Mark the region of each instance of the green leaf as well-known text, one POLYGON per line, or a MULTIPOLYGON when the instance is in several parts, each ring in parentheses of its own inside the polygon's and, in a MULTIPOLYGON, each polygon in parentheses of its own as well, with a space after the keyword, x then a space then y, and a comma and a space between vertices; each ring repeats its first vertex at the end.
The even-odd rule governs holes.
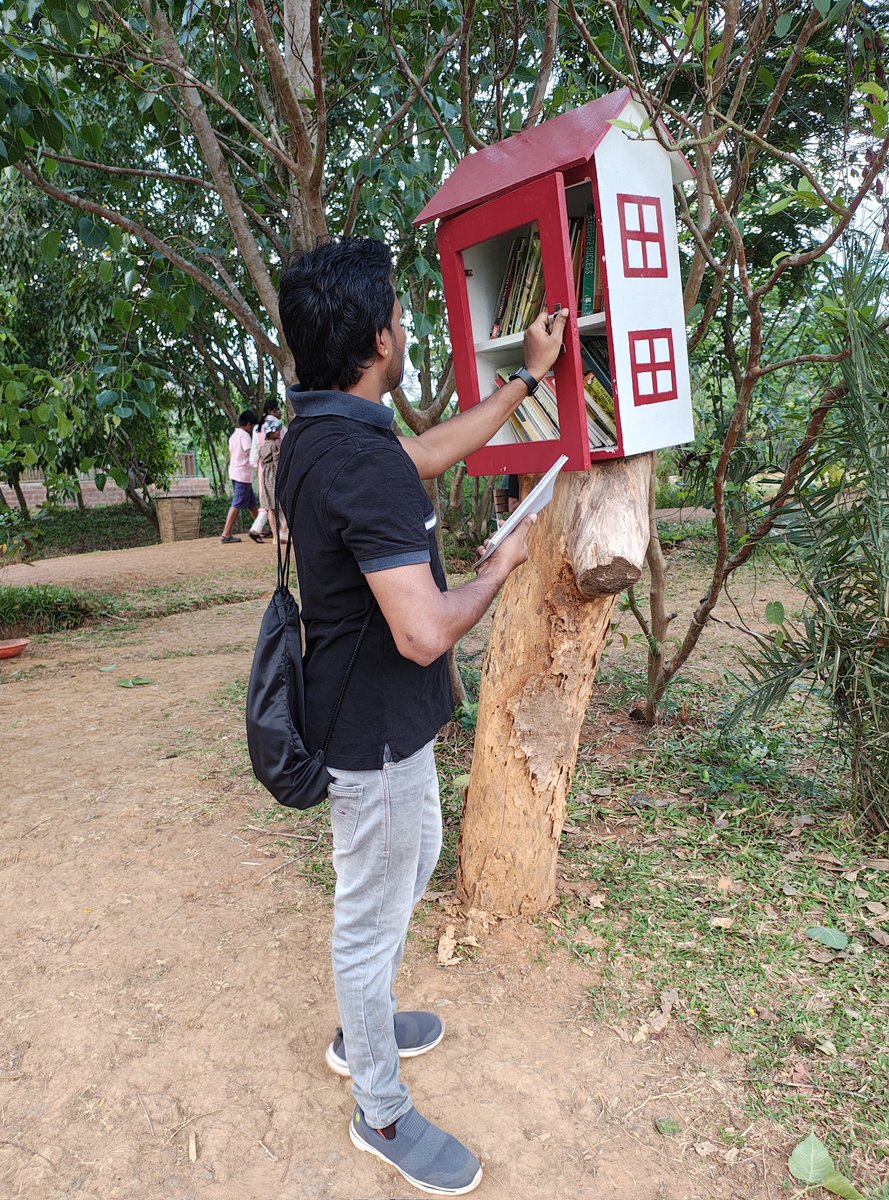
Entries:
POLYGON ((109 665, 98 668, 100 672, 109 672, 113 671, 117 669, 117 664, 115 663, 109 665))
POLYGON ((846 1200, 865 1200, 865 1198, 847 1178, 834 1170, 821 1180, 821 1187, 846 1200))
POLYGON ((140 676, 117 680, 117 686, 128 688, 135 688, 135 687, 148 685, 152 682, 150 679, 140 676))
POLYGON ((636 124, 618 119, 611 119, 608 123, 617 128, 629 131, 634 133, 638 133, 638 128, 636 124))
POLYGON ((765 618, 768 624, 773 625, 783 625, 785 621, 785 610, 782 602, 776 600, 768 603, 766 607, 765 618))
POLYGON ((46 233, 41 241, 40 248, 40 254, 44 261, 49 265, 55 260, 58 254, 61 242, 62 234, 61 230, 55 229, 51 229, 46 233))
POLYGON ((679 1122, 672 1118, 668 1117, 659 1117, 655 1119, 655 1129, 663 1136, 675 1136, 681 1132, 681 1126, 679 1122))
POLYGON ((814 1131, 793 1150, 789 1162, 789 1170, 796 1179, 805 1184, 818 1185, 835 1170, 832 1159, 827 1149, 816 1136, 814 1131))
POLYGON ((86 246, 94 248, 104 247, 107 243, 106 231, 104 225, 90 217, 83 217, 78 223, 78 235, 82 243, 86 246))
POLYGON ((832 6, 832 0, 815 0, 815 6, 822 19, 826 18, 832 6))
POLYGON ((864 93, 875 96, 880 102, 885 102, 887 98, 887 91, 882 86, 875 82, 871 81, 867 81, 856 86, 857 90, 864 93))
POLYGON ((843 950, 849 945, 849 937, 842 931, 833 927, 814 926, 816 927, 809 927, 806 931, 807 936, 833 950, 843 950))
POLYGON ((791 28, 793 21, 793 14, 790 12, 784 12, 778 19, 775 25, 775 35, 779 38, 785 37, 791 28))

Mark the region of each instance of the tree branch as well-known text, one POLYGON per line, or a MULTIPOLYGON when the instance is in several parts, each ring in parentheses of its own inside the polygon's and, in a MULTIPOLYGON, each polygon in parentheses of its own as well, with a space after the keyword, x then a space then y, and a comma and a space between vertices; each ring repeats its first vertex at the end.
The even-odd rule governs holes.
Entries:
POLYGON ((252 311, 239 304, 205 272, 178 253, 172 246, 140 224, 110 209, 53 185, 42 176, 31 162, 25 159, 16 164, 16 168, 29 182, 52 198, 71 207, 98 217, 125 230, 157 251, 173 265, 195 280, 227 310, 244 327, 263 349, 283 370, 290 359, 269 337, 252 311))

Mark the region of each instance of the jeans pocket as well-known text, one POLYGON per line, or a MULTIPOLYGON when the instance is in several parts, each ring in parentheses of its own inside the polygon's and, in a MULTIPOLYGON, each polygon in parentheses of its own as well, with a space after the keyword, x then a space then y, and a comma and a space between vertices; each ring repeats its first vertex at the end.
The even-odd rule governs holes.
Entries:
POLYGON ((343 785, 332 782, 328 787, 328 795, 330 803, 331 821, 334 851, 347 851, 350 847, 354 837, 360 813, 364 789, 362 785, 343 785))

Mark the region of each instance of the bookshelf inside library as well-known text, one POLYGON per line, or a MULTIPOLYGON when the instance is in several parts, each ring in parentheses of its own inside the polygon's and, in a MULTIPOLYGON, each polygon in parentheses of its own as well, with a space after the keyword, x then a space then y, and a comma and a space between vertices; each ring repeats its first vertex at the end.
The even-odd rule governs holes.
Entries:
POLYGON ((536 397, 530 397, 519 406, 514 417, 494 437, 489 446, 526 442, 552 443, 553 451, 562 439, 563 414, 566 407, 575 416, 578 408, 578 381, 585 410, 586 455, 614 454, 618 444, 610 369, 598 219, 594 208, 592 180, 587 179, 563 189, 567 240, 556 260, 561 270, 547 273, 540 217, 516 224, 493 237, 462 248, 461 254, 474 355, 474 370, 480 395, 489 394, 523 363, 523 331, 537 316, 543 304, 568 303, 573 315, 570 336, 579 335, 580 372, 567 370, 569 362, 560 361, 541 385, 536 397), (597 365, 590 361, 590 352, 596 351, 597 365))

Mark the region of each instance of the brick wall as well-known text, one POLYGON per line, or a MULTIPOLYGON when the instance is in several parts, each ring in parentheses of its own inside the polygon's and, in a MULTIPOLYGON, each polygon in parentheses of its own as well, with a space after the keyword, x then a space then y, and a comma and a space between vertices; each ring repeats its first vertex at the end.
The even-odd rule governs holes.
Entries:
MULTIPOLYGON (((183 473, 173 477, 169 491, 164 493, 175 496, 211 495, 210 479, 194 475, 195 459, 193 454, 180 456, 183 473)), ((109 478, 103 491, 99 491, 92 479, 82 478, 80 482, 85 505, 89 508, 122 503, 126 500, 125 492, 109 478)), ((46 491, 40 471, 30 470, 23 475, 21 486, 28 508, 33 511, 46 502, 46 491)), ((18 500, 13 490, 5 485, 0 485, 4 500, 13 508, 18 508, 18 500)), ((76 501, 65 501, 65 507, 76 507, 76 501)))

